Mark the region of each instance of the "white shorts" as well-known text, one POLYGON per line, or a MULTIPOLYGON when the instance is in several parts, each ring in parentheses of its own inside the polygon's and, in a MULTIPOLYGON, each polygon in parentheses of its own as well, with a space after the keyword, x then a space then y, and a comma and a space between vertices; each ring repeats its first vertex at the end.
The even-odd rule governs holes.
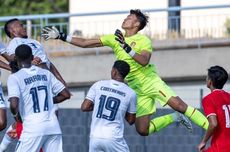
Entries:
POLYGON ((21 137, 19 140, 15 149, 15 152, 39 152, 42 147, 43 152, 63 152, 62 134, 58 134, 56 135, 47 135, 35 137, 30 137, 21 139, 21 137))
POLYGON ((129 152, 129 148, 127 144, 126 143, 124 138, 117 139, 113 139, 97 138, 92 138, 91 136, 90 141, 89 148, 89 152, 129 152))

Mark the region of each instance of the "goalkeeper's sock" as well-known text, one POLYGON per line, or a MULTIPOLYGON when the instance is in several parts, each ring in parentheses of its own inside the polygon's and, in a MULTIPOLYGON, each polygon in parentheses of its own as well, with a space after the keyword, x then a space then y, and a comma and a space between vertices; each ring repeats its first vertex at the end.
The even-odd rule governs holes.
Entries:
POLYGON ((5 133, 5 134, 0 145, 0 150, 4 151, 5 150, 6 150, 9 145, 14 139, 8 136, 7 132, 13 129, 12 126, 13 125, 10 125, 6 132, 5 133))
POLYGON ((171 113, 173 114, 170 114, 162 116, 156 118, 151 120, 150 122, 149 129, 149 134, 151 134, 155 132, 157 132, 162 129, 173 123, 178 117, 176 113, 171 113))
POLYGON ((207 119, 201 112, 194 108, 190 106, 188 106, 184 114, 193 122, 197 125, 205 129, 206 130, 208 129, 209 123, 207 119))

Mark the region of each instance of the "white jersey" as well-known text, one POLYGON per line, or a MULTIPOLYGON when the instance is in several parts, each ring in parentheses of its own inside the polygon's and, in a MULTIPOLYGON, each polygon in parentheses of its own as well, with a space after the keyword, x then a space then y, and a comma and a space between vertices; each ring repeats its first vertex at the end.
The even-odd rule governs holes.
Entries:
POLYGON ((86 97, 88 99, 94 102, 94 110, 93 110, 91 126, 90 137, 113 139, 116 138, 123 138, 124 126, 124 119, 126 112, 131 113, 136 113, 136 95, 134 91, 125 84, 114 80, 105 80, 103 81, 99 81, 94 84, 90 89, 86 97))
POLYGON ((39 42, 33 39, 28 38, 24 38, 16 37, 12 39, 6 49, 6 53, 10 55, 15 54, 15 50, 19 45, 24 44, 28 45, 30 46, 32 50, 32 54, 36 57, 39 57, 42 61, 42 63, 49 63, 49 61, 43 47, 42 46, 39 42))
POLYGON ((8 94, 8 98, 15 97, 19 97, 19 112, 21 116, 23 123, 23 129, 21 138, 26 137, 38 136, 56 134, 61 134, 61 132, 57 117, 56 117, 54 108, 53 99, 53 94, 57 94, 65 88, 63 84, 58 80, 55 77, 50 71, 40 68, 36 66, 32 66, 29 68, 23 68, 15 73, 10 75, 7 82, 8 94))

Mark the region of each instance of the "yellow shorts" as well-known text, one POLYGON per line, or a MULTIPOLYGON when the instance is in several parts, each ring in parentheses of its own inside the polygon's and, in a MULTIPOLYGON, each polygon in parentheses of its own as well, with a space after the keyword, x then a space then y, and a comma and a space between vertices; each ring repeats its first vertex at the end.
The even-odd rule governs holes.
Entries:
POLYGON ((156 111, 155 101, 157 101, 163 106, 167 105, 168 100, 173 96, 175 97, 176 95, 172 89, 163 81, 161 79, 159 76, 154 75, 154 76, 147 77, 143 79, 139 80, 135 80, 128 83, 131 88, 136 92, 137 96, 137 108, 136 117, 138 117, 155 113, 156 111))

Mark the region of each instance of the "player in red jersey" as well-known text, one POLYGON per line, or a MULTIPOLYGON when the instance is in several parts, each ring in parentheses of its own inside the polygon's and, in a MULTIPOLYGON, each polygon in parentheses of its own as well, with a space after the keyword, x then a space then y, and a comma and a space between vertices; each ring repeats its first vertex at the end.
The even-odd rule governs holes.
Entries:
POLYGON ((219 66, 213 66, 208 69, 208 73, 206 81, 207 86, 211 91, 211 93, 206 96, 203 100, 202 103, 204 111, 207 117, 209 122, 209 126, 201 142, 198 146, 198 148, 199 152, 230 152, 230 94, 222 89, 224 85, 228 79, 228 74, 225 69, 219 66), (207 142, 211 137, 211 144, 209 148, 205 149, 206 144, 207 142))

